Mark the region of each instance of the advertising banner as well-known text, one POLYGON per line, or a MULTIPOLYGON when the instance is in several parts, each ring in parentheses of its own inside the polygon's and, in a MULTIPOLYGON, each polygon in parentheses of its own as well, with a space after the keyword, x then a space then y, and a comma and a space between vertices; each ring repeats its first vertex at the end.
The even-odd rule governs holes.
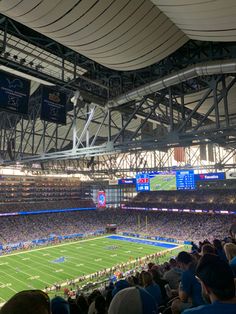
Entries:
POLYGON ((224 180, 225 178, 225 173, 223 172, 219 172, 217 173, 213 173, 199 174, 195 175, 195 181, 206 181, 210 180, 208 181, 215 180, 224 180))
POLYGON ((128 184, 136 184, 136 179, 134 178, 127 178, 123 179, 119 179, 118 182, 119 185, 128 184))

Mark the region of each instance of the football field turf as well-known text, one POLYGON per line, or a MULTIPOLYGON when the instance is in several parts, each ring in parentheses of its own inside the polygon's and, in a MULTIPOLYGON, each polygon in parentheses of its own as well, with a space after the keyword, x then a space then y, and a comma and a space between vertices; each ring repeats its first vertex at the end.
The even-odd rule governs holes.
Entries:
POLYGON ((178 246, 171 244, 159 243, 155 241, 151 241, 120 237, 112 236, 110 237, 103 237, 77 241, 72 243, 66 243, 53 246, 40 248, 30 251, 18 252, 8 255, 0 256, 0 304, 5 302, 10 297, 17 292, 26 289, 34 289, 36 288, 43 289, 47 286, 51 286, 56 283, 64 282, 70 279, 74 279, 80 276, 94 273, 94 272, 108 268, 120 263, 127 262, 133 259, 165 250, 168 248, 174 248, 178 246))

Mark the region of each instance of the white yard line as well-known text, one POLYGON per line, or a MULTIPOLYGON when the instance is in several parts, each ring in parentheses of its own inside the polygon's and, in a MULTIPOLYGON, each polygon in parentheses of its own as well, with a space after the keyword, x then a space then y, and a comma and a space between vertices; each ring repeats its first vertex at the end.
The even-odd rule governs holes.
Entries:
MULTIPOLYGON (((16 278, 8 273, 5 272, 1 270, 0 272, 4 274, 8 277, 10 277, 14 279, 15 280, 19 281, 21 284, 22 286, 22 284, 25 285, 25 283, 21 280, 17 278, 16 278)), ((9 289, 15 292, 15 293, 20 292, 18 291, 13 288, 11 287, 13 286, 8 286, 10 287, 6 287, 9 289)))
MULTIPOLYGON (((1 296, 0 299, 0 301, 4 301, 5 303, 5 298, 4 300, 1 296)), ((8 286, 7 288, 9 288, 8 286)))
MULTIPOLYGON (((25 270, 25 267, 28 267, 29 270, 33 270, 33 268, 31 266, 27 265, 24 263, 18 260, 14 260, 14 262, 23 266, 25 270)), ((47 276, 49 276, 55 279, 57 280, 55 281, 58 281, 58 277, 56 277, 49 273, 47 273, 47 276)), ((20 272, 24 273, 28 275, 30 276, 28 277, 32 277, 34 275, 23 272, 20 268, 20 272)), ((42 270, 37 269, 37 272, 41 272, 44 276, 45 274, 46 273, 42 270)), ((43 265, 37 262, 38 261, 33 261, 33 263, 36 263, 41 265, 41 266, 43 265)), ((14 270, 16 269, 8 264, 8 266, 14 269, 14 270)), ((50 284, 46 282, 43 283, 46 283, 48 285, 50 284)), ((42 280, 36 279, 38 280, 43 282, 42 280)), ((53 270, 55 270, 54 268, 53 270)))
MULTIPOLYGON (((28 276, 26 277, 28 278, 32 277, 32 274, 30 274, 26 272, 21 269, 20 268, 20 272, 28 276)), ((0 271, 1 272, 5 273, 8 276, 14 278, 14 280, 16 280, 24 283, 25 285, 25 283, 17 278, 10 275, 10 274, 3 271, 0 271)), ((44 284, 45 287, 45 284, 48 285, 50 284, 46 282, 38 278, 39 279, 34 279, 41 282, 44 284)), ((16 270, 15 267, 12 266, 8 264, 7 266, 14 270, 14 271, 16 270)), ((18 262, 21 264, 25 267, 26 266, 25 263, 18 262)), ((32 268, 29 266, 28 266, 28 267, 32 268)), ((51 274, 46 274, 49 275, 51 274)), ((37 271, 39 271, 38 269, 37 271)))

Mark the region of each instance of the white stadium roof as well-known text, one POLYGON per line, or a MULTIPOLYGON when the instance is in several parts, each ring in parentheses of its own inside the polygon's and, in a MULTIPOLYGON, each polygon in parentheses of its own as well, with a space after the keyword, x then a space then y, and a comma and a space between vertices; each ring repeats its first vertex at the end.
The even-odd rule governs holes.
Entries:
POLYGON ((125 71, 139 69, 158 62, 175 51, 190 39, 209 41, 236 41, 236 4, 235 0, 214 0, 208 1, 200 0, 92 0, 3 0, 0 3, 0 12, 5 15, 35 30, 101 64, 113 69, 125 71))

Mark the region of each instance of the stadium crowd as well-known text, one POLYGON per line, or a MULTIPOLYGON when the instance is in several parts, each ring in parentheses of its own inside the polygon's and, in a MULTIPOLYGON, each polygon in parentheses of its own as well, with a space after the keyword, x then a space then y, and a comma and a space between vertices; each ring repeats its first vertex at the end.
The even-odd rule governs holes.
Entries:
POLYGON ((212 210, 216 209, 227 210, 234 210, 236 201, 236 193, 235 189, 228 189, 204 189, 194 190, 162 191, 151 191, 138 193, 137 196, 127 203, 127 205, 137 207, 146 207, 169 208, 175 208, 182 209, 186 208, 195 209, 203 209, 212 210))
POLYGON ((99 230, 103 230, 107 224, 115 223, 120 232, 136 232, 145 234, 151 236, 160 236, 168 238, 174 238, 180 240, 191 240, 196 241, 203 238, 207 238, 211 240, 215 238, 222 238, 227 231, 227 227, 232 221, 232 215, 183 213, 169 212, 146 211, 142 210, 110 209, 105 211, 83 211, 60 213, 50 213, 34 215, 4 216, 0 218, 1 227, 0 230, 0 243, 4 244, 20 242, 49 237, 51 234, 60 235, 67 235, 77 233, 87 234, 99 230))
POLYGON ((40 290, 35 290, 23 291, 16 294, 1 308, 0 314, 77 314, 156 314, 160 313, 167 314, 236 314, 236 297, 235 290, 236 268, 236 224, 232 224, 230 231, 230 235, 226 234, 223 240, 215 239, 211 242, 204 240, 198 244, 192 243, 192 248, 191 252, 181 251, 176 258, 172 258, 160 266, 155 259, 151 262, 145 265, 140 265, 126 273, 123 274, 123 278, 114 283, 112 282, 104 289, 100 290, 96 289, 90 294, 86 296, 79 289, 76 293, 74 299, 70 295, 67 299, 57 296, 50 300, 47 294, 40 290))
MULTIPOLYGON (((192 240, 192 252, 181 251, 176 257, 163 264, 157 256, 144 260, 128 270, 123 268, 117 282, 112 282, 104 289, 97 289, 88 295, 77 289, 73 295, 67 290, 66 299, 58 296, 50 300, 47 294, 40 290, 21 291, 14 296, 0 309, 0 314, 30 314, 34 313, 41 314, 130 314, 156 314, 160 313, 171 314, 207 314, 220 313, 231 314, 236 313, 236 304, 234 278, 236 278, 236 225, 232 226, 230 237, 228 237, 228 228, 231 224, 233 215, 198 213, 149 211, 128 209, 108 209, 110 210, 82 211, 38 214, 30 215, 0 216, 0 243, 5 244, 9 243, 24 242, 47 237, 51 235, 68 235, 76 233, 88 234, 99 230, 103 230, 107 224, 116 224, 119 232, 131 232, 151 236, 159 236, 181 240, 192 240)), ((57 204, 54 208, 71 208, 76 206, 74 201, 57 204)), ((92 201, 86 200, 85 207, 92 206, 92 201)), ((21 208, 25 211, 32 205, 28 204, 21 208)), ((44 209, 48 209, 51 204, 45 204, 44 209)), ((78 205, 82 206, 81 200, 78 205)), ((38 209, 42 209, 42 204, 38 209)))
POLYGON ((90 207, 95 207, 95 206, 94 202, 90 199, 86 199, 76 198, 77 199, 72 199, 60 200, 60 202, 56 201, 42 201, 38 200, 33 202, 26 201, 28 202, 12 203, 0 203, 0 213, 9 213, 23 211, 31 211, 42 210, 61 209, 83 207, 87 208, 90 207))

